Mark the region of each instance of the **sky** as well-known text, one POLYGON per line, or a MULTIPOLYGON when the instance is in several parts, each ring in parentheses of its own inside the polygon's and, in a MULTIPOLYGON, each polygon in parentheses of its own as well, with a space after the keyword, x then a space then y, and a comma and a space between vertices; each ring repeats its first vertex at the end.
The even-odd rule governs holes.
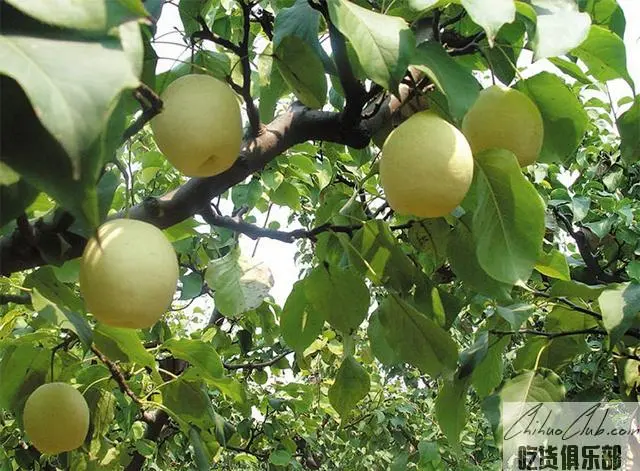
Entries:
MULTIPOLYGON (((266 264, 272 271, 276 283, 270 293, 277 303, 282 305, 289 294, 293 284, 298 278, 299 267, 295 265, 293 258, 296 252, 296 245, 263 238, 259 242, 255 257, 266 264)), ((178 30, 182 28, 176 5, 166 4, 157 25, 156 41, 154 47, 159 57, 157 74, 167 70, 176 65, 176 59, 188 60, 189 51, 182 42, 182 37, 178 30)), ((636 90, 640 91, 640 0, 617 0, 625 14, 626 20, 625 43, 627 55, 627 68, 636 85, 636 90)), ((269 221, 279 221, 282 230, 292 230, 298 228, 298 225, 289 225, 287 221, 289 209, 274 205, 270 213, 269 221)), ((607 83, 615 104, 621 97, 632 96, 631 87, 620 79, 607 83)), ((530 65, 522 72, 523 76, 528 77, 542 70, 558 71, 543 60, 530 65)), ((249 255, 253 252, 256 242, 245 236, 240 236, 240 248, 244 254, 249 255)), ((257 219, 257 224, 263 226, 265 215, 256 210, 252 213, 257 219)), ((232 209, 232 203, 226 202, 221 209, 228 215, 232 209)), ((530 64, 530 59, 523 57, 519 65, 530 64)), ((616 114, 622 113, 627 107, 616 108, 616 114)))

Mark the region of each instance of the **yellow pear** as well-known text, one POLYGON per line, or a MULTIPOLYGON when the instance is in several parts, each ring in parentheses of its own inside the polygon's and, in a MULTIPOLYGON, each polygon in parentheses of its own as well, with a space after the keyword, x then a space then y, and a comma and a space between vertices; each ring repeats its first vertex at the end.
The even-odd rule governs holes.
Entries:
POLYGON ((82 394, 69 384, 56 382, 41 385, 29 396, 25 404, 23 415, 24 430, 33 444, 40 452, 48 454, 55 454, 76 449, 83 444, 89 429, 90 415, 88 406, 82 394))
POLYGON ((116 327, 145 328, 150 327, 157 322, 170 305, 176 288, 179 272, 176 254, 172 246, 160 229, 146 222, 126 219, 118 219, 104 223, 98 230, 98 238, 93 238, 88 242, 82 257, 80 271, 80 288, 85 300, 88 311, 92 313, 99 322, 116 327))
POLYGON ((474 164, 470 147, 463 134, 455 127, 432 112, 424 111, 413 115, 393 131, 386 140, 383 146, 380 164, 380 178, 389 205, 398 213, 423 217, 438 217, 446 215, 458 206, 465 196, 471 184, 474 164))
POLYGON ((193 74, 180 77, 171 83, 162 94, 163 111, 150 122, 157 146, 170 162, 185 175, 195 177, 204 177, 216 175, 230 168, 237 158, 240 151, 243 131, 240 108, 236 95, 228 84, 208 75, 193 74))
POLYGON ((474 154, 488 149, 497 148, 507 149, 515 154, 521 166, 531 165, 538 158, 543 142, 543 121, 540 113, 534 102, 526 95, 518 90, 500 87, 494 85, 482 91, 474 104, 463 119, 462 130, 470 144, 474 154))

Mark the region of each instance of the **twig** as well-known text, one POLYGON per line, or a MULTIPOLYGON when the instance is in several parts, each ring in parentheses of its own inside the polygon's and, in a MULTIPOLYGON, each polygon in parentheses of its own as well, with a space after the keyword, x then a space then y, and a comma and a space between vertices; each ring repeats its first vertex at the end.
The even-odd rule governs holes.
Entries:
POLYGON ((228 49, 237 55, 241 57, 241 47, 226 39, 216 35, 212 32, 206 23, 205 19, 199 15, 195 19, 200 25, 202 29, 193 33, 190 39, 193 45, 197 39, 204 40, 208 40, 224 47, 228 49))
POLYGON ((111 360, 94 345, 92 345, 91 350, 110 371, 111 375, 118 385, 121 391, 132 399, 132 401, 142 408, 142 400, 136 396, 127 383, 122 372, 117 364, 111 360))
MULTIPOLYGON (((239 221, 227 216, 219 216, 210 211, 201 211, 200 214, 207 223, 213 226, 222 227, 244 234, 254 240, 263 237, 281 241, 287 243, 291 243, 298 239, 306 238, 315 241, 318 234, 325 232, 346 233, 351 235, 355 231, 362 228, 362 224, 346 225, 333 225, 329 223, 324 224, 311 229, 298 229, 291 231, 282 231, 260 227, 243 221, 239 221)), ((400 230, 410 228, 416 221, 412 220, 404 224, 390 226, 390 230, 400 230)))
POLYGON ((293 352, 292 350, 288 350, 281 353, 275 357, 267 361, 256 363, 232 364, 227 363, 223 363, 224 368, 231 370, 236 370, 241 369, 248 370, 261 369, 272 365, 276 363, 283 358, 293 352))
POLYGON ((269 455, 265 453, 255 452, 248 449, 241 448, 229 445, 225 445, 225 449, 242 453, 246 453, 254 456, 262 460, 266 460, 268 456, 269 455))
POLYGON ((514 331, 489 330, 489 333, 496 335, 513 335, 518 334, 542 336, 551 339, 568 336, 592 334, 595 335, 607 335, 607 332, 601 329, 591 328, 593 329, 585 329, 572 331, 550 332, 539 331, 530 329, 522 329, 514 331))
POLYGON ((251 11, 254 5, 253 3, 247 3, 243 0, 237 0, 243 12, 243 35, 238 54, 242 64, 243 78, 242 95, 245 102, 252 137, 258 136, 262 130, 259 113, 251 95, 251 64, 249 51, 250 43, 251 11))
POLYGON ((134 92, 134 96, 141 105, 143 109, 142 113, 124 132, 121 142, 121 146, 129 139, 139 132, 145 125, 145 124, 162 111, 163 103, 159 96, 148 87, 142 83, 134 92))

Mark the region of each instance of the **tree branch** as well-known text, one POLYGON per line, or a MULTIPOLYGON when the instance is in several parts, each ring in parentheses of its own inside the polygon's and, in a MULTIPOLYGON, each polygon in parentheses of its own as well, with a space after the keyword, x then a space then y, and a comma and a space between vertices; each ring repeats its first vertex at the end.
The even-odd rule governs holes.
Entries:
POLYGON ((159 96, 155 94, 155 92, 145 85, 140 85, 134 92, 134 96, 141 105, 143 111, 141 115, 125 130, 121 141, 121 145, 136 134, 143 128, 145 124, 162 111, 163 103, 159 96))
POLYGON ((117 364, 111 360, 96 347, 93 344, 90 349, 110 371, 111 375, 118 385, 123 394, 125 394, 131 398, 134 403, 141 407, 142 406, 142 402, 140 398, 136 396, 127 383, 122 372, 117 364))
MULTIPOLYGON (((353 127, 345 127, 339 113, 307 109, 298 103, 266 125, 264 132, 257 137, 245 140, 239 158, 231 168, 219 175, 205 178, 193 178, 180 187, 156 199, 148 199, 130 209, 128 217, 148 222, 164 229, 182 221, 200 212, 214 198, 263 168, 277 156, 297 144, 311 140, 332 142, 358 148, 367 147, 371 134, 383 126, 410 95, 410 86, 401 83, 399 97, 387 97, 377 113, 353 127)), ((48 237, 62 238, 69 247, 61 258, 66 260, 80 256, 86 244, 85 238, 67 230, 60 230, 57 225, 43 222, 36 227, 34 237, 37 246, 29 245, 23 235, 16 231, 10 235, 0 238, 0 274, 6 275, 49 263, 43 257, 37 247, 38 240, 48 237)), ((122 212, 113 217, 124 217, 126 213, 122 212)))
POLYGON ((592 253, 587 241, 582 231, 583 230, 574 231, 572 222, 556 208, 552 208, 556 218, 562 222, 566 230, 576 243, 578 250, 584 261, 587 268, 593 275, 596 281, 601 281, 606 283, 619 282, 625 281, 619 277, 606 272, 602 268, 592 253))
POLYGON ((254 5, 249 2, 247 3, 243 0, 237 0, 243 12, 243 35, 239 50, 239 54, 242 66, 243 76, 242 96, 245 102, 252 137, 258 136, 261 131, 261 125, 259 113, 251 95, 251 63, 249 50, 250 45, 251 12, 254 5))
POLYGON ((0 294, 0 305, 11 303, 25 305, 30 304, 31 300, 30 295, 26 294, 20 294, 16 295, 10 294, 0 294))
POLYGON ((309 1, 310 6, 320 12, 323 16, 328 26, 331 49, 338 73, 339 79, 345 94, 346 103, 342 115, 343 122, 347 126, 352 126, 357 124, 361 118, 362 109, 366 102, 367 98, 367 94, 365 89, 355 76, 349 61, 346 44, 346 39, 333 23, 330 17, 326 1, 322 1, 318 4, 312 1, 309 1))
POLYGON ((281 353, 275 357, 267 361, 256 363, 232 364, 227 363, 223 363, 224 367, 229 370, 236 370, 241 369, 248 370, 261 369, 266 367, 271 366, 276 363, 280 360, 293 352, 292 350, 288 350, 281 353))
POLYGON ((208 40, 228 49, 237 55, 241 57, 241 47, 226 39, 216 35, 212 32, 206 23, 205 19, 199 15, 195 19, 201 25, 201 30, 193 33, 190 39, 192 44, 195 44, 196 40, 208 40))
MULTIPOLYGON (((273 230, 258 226, 226 216, 215 215, 212 211, 203 210, 200 214, 207 223, 213 226, 226 228, 236 232, 244 234, 254 240, 264 237, 281 241, 287 243, 291 243, 298 239, 305 238, 315 241, 318 234, 325 232, 331 232, 352 234, 355 231, 362 228, 362 224, 346 225, 334 225, 327 223, 308 230, 306 229, 298 229, 290 231, 273 230)), ((412 220, 404 224, 394 226, 390 226, 390 230, 399 230, 411 227, 416 221, 412 220)))

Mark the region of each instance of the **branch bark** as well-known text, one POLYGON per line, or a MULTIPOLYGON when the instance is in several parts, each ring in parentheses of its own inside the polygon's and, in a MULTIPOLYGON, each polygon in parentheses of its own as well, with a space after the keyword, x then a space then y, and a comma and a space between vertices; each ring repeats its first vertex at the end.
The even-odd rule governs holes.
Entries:
MULTIPOLYGON (((411 89, 404 83, 400 87, 400 97, 387 97, 376 113, 352 127, 346 127, 342 121, 341 113, 312 110, 297 103, 264 127, 264 131, 258 136, 246 139, 238 159, 230 169, 220 175, 204 178, 193 178, 180 187, 156 199, 146 200, 130 209, 128 217, 148 222, 164 229, 180 222, 202 211, 214 197, 220 195, 252 174, 259 171, 276 157, 295 145, 309 140, 334 142, 361 149, 368 145, 371 135, 389 121, 394 113, 410 95, 411 89)), ((37 247, 38 241, 50 237, 62 238, 69 247, 62 258, 66 260, 80 256, 86 244, 85 238, 67 230, 61 230, 58 226, 40 221, 34 228, 34 244, 28 243, 19 231, 0 239, 0 274, 5 275, 47 264, 37 247)), ((124 217, 125 213, 119 213, 114 217, 124 217)))

